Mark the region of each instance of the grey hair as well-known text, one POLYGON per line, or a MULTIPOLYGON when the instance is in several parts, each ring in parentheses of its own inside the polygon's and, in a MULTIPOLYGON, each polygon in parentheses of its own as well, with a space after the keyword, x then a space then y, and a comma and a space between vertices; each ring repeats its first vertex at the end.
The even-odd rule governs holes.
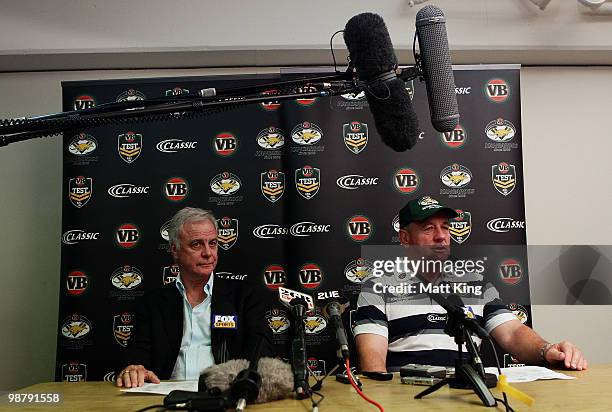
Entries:
POLYGON ((169 243, 175 246, 176 249, 180 249, 179 235, 180 231, 186 223, 198 222, 200 221, 209 220, 214 226, 216 231, 218 232, 218 226, 216 218, 211 211, 198 208, 186 207, 177 212, 172 218, 169 223, 168 229, 169 243))

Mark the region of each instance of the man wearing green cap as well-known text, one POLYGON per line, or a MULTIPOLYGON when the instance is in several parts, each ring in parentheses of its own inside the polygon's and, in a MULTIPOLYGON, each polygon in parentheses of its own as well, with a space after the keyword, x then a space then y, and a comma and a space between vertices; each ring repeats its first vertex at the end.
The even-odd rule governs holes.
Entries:
MULTIPOLYGON (((482 273, 469 273, 460 277, 447 273, 434 264, 449 262, 450 250, 449 220, 458 216, 456 211, 443 205, 429 195, 409 201, 399 212, 399 239, 412 260, 423 265, 411 273, 395 273, 379 278, 372 278, 363 287, 358 300, 354 332, 361 370, 366 371, 378 371, 395 370, 408 363, 412 363, 453 366, 457 347, 452 337, 445 334, 443 330, 447 312, 426 293, 419 293, 419 289, 410 289, 410 304, 406 304, 406 298, 399 295, 388 286, 409 285, 418 286, 422 292, 433 287, 461 281, 462 284, 482 283, 482 273)), ((572 342, 549 343, 530 328, 524 325, 504 306, 497 291, 489 282, 482 289, 467 298, 469 311, 479 320, 484 328, 506 351, 525 363, 563 366, 568 369, 583 370, 589 365, 579 349, 572 342)))

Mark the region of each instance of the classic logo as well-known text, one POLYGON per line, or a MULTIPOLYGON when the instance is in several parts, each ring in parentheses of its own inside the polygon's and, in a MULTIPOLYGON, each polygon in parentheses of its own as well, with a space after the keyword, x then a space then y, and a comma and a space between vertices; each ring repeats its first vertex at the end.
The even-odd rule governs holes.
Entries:
POLYGON ((115 315, 113 318, 113 327, 114 337, 117 343, 122 346, 126 347, 130 339, 132 334, 133 324, 133 316, 130 312, 125 312, 119 315, 115 315))
POLYGON ((142 134, 136 133, 132 131, 128 131, 128 132, 118 135, 118 153, 122 160, 129 164, 133 162, 140 156, 142 149, 142 134))
POLYGON ((229 250, 236 242, 238 238, 238 219, 235 219, 227 217, 222 218, 217 220, 218 224, 218 246, 225 250, 229 250))
POLYGON ((164 241, 165 240, 167 243, 169 240, 169 231, 170 221, 165 221, 160 228, 160 235, 164 241))
POLYGON ((325 376, 327 372, 326 368, 326 364, 325 360, 317 359, 312 357, 307 359, 307 366, 310 370, 314 376, 321 377, 325 376))
POLYGON ((514 189, 516 185, 516 173, 515 166, 505 162, 501 162, 496 165, 492 165, 492 181, 495 188, 499 193, 505 196, 509 195, 514 189))
POLYGON ((308 335, 317 334, 321 333, 325 329, 327 325, 327 321, 322 315, 319 309, 315 308, 315 309, 307 311, 304 320, 303 319, 305 330, 304 328, 304 332, 308 335))
POLYGON ((275 308, 270 310, 266 314, 266 320, 270 328, 274 334, 280 334, 287 331, 290 326, 290 322, 285 311, 275 308))
POLYGON ((212 328, 219 329, 237 329, 237 315, 221 315, 213 314, 213 321, 212 328))
POLYGON ((394 173, 393 180, 394 188, 401 193, 406 194, 412 193, 418 189, 420 182, 419 176, 415 170, 410 168, 401 168, 394 173))
POLYGON ((357 284, 361 284, 365 282, 372 274, 373 270, 373 264, 368 260, 362 258, 358 258, 348 263, 344 270, 345 277, 350 281, 357 284))
POLYGON ((485 92, 488 99, 496 103, 501 103, 506 101, 510 94, 510 90, 508 85, 506 81, 502 79, 492 79, 487 82, 485 89, 485 92))
POLYGON ((408 93, 411 100, 413 100, 414 96, 414 84, 413 80, 403 82, 405 83, 405 88, 408 93))
POLYGON ((289 232, 287 227, 279 225, 273 224, 266 224, 257 227, 253 229, 253 235, 259 238, 266 239, 270 239, 279 237, 287 235, 289 232))
POLYGON ((316 124, 306 121, 294 127, 291 133, 292 140, 296 143, 306 146, 313 145, 320 141, 323 136, 322 131, 316 124))
POLYGON ((299 194, 303 197, 308 200, 313 198, 318 192, 320 187, 320 169, 307 165, 303 167, 295 170, 295 180, 296 188, 299 194))
MULTIPOLYGON (((297 94, 318 92, 317 91, 316 87, 307 84, 303 86, 295 88, 293 93, 297 94)), ((315 97, 313 98, 306 98, 296 99, 296 101, 299 105, 308 107, 313 105, 316 102, 317 98, 315 97)))
POLYGON ((110 371, 104 375, 103 380, 103 381, 108 382, 115 382, 116 380, 116 372, 114 371, 110 371))
POLYGON ((144 194, 148 194, 150 187, 148 186, 138 186, 128 183, 121 183, 108 188, 107 193, 111 196, 117 198, 128 198, 134 195, 144 194))
POLYGON ((96 150, 98 146, 96 139, 92 136, 88 134, 84 133, 80 133, 74 136, 73 136, 67 148, 70 153, 76 156, 85 156, 90 154, 96 150))
POLYGON ((75 99, 74 104, 74 110, 80 110, 89 109, 95 107, 96 105, 95 101, 93 97, 88 95, 80 95, 75 99))
POLYGON ((276 150, 282 148, 284 144, 284 135, 282 130, 278 128, 272 126, 266 128, 259 132, 257 136, 257 142, 260 147, 266 150, 276 150))
POLYGON ((272 97, 280 94, 280 91, 275 89, 271 89, 273 90, 268 90, 261 93, 262 98, 263 97, 270 96, 271 98, 269 101, 263 102, 262 101, 261 106, 264 110, 269 111, 274 111, 278 109, 281 105, 281 103, 277 100, 273 100, 272 97))
POLYGON ((399 215, 395 215, 394 219, 392 221, 392 225, 393 229, 395 232, 399 232, 400 228, 399 215))
POLYGON ((471 94, 471 91, 472 87, 470 86, 466 87, 455 87, 455 91, 456 95, 467 95, 471 94))
POLYGON ((222 196, 229 196, 237 192, 240 188, 242 184, 238 176, 232 173, 226 171, 214 176, 210 183, 211 190, 216 194, 222 196))
POLYGON ((132 101, 136 101, 145 100, 146 96, 141 92, 137 90, 133 89, 128 89, 128 90, 122 93, 117 97, 116 101, 119 102, 132 101))
POLYGON ((62 382, 79 382, 87 380, 87 365, 76 361, 70 361, 67 363, 62 365, 61 370, 62 382))
POLYGON ((191 92, 187 89, 186 89, 179 87, 174 87, 174 88, 166 90, 164 95, 169 97, 172 96, 177 96, 187 94, 188 94, 191 92))
POLYGON ((525 230, 525 221, 514 220, 513 218, 505 217, 498 217, 500 218, 495 218, 487 222, 487 226, 488 230, 498 233, 505 233, 513 229, 518 229, 525 230))
POLYGON ((275 202, 281 198, 284 192, 285 186, 285 174, 276 170, 268 170, 270 171, 260 173, 261 191, 264 197, 271 202, 275 202))
POLYGON ((163 269, 163 273, 162 280, 164 285, 168 284, 169 283, 175 282, 177 277, 180 273, 180 269, 179 269, 178 265, 173 265, 169 266, 165 266, 163 269))
POLYGON ((368 141, 368 124, 357 121, 352 121, 343 125, 343 136, 345 145, 349 151, 355 154, 358 154, 364 150, 367 145, 368 141))
POLYGON ((272 264, 264 269, 264 282, 267 288, 274 291, 278 290, 279 287, 284 287, 286 280, 286 273, 283 266, 276 264, 272 264))
POLYGON ((115 238, 116 241, 119 246, 125 249, 129 249, 134 248, 137 244, 140 238, 139 230, 136 226, 130 223, 125 223, 116 229, 115 238))
POLYGON ((169 200, 174 202, 178 202, 183 200, 188 197, 189 191, 189 186, 187 182, 184 178, 180 177, 174 177, 169 179, 164 183, 163 188, 163 193, 165 197, 169 200))
POLYGON ((507 309, 511 311, 517 318, 520 322, 524 324, 527 322, 528 318, 528 313, 526 309, 526 308, 521 305, 515 303, 511 303, 507 305, 507 309))
POLYGON ((374 186, 378 185, 379 177, 365 177, 361 175, 346 175, 340 177, 336 180, 336 184, 342 189, 353 190, 357 189, 363 186, 374 186))
POLYGON ((313 263, 307 263, 302 265, 298 273, 300 282, 303 287, 307 289, 315 289, 319 287, 323 279, 323 273, 321 269, 317 264, 313 263))
POLYGON ((68 339, 81 339, 91 332, 92 328, 91 322, 85 317, 76 313, 66 317, 62 323, 61 330, 62 335, 68 339))
POLYGON ((215 272, 216 279, 217 278, 218 278, 226 280, 238 281, 242 281, 248 278, 248 274, 235 274, 231 272, 223 271, 217 271, 219 272, 215 272))
POLYGON ((434 313, 430 314, 427 317, 428 322, 433 323, 442 322, 446 322, 447 318, 447 315, 445 314, 432 314, 434 313))
POLYGON ((62 235, 62 242, 65 244, 76 244, 81 241, 90 240, 98 240, 100 232, 86 232, 82 230, 78 229, 74 229, 66 232, 62 235))
POLYGON ((342 98, 348 101, 360 101, 365 99, 365 91, 360 91, 358 92, 352 92, 344 94, 341 95, 342 98))
POLYGON ((458 216, 454 218, 449 220, 449 232, 452 239, 457 243, 461 244, 467 240, 471 232, 472 227, 471 212, 461 210, 457 209, 458 216))
POLYGON ((179 139, 168 139, 159 142, 155 145, 157 150, 163 153, 175 153, 181 150, 192 150, 196 149, 197 141, 186 141, 179 139))
POLYGON ((500 277, 503 282, 509 285, 515 285, 521 281, 522 277, 522 269, 521 265, 519 261, 513 258, 507 258, 500 263, 498 269, 498 273, 500 277))
POLYGON ((358 242, 366 241, 370 237, 373 232, 373 226, 369 219, 365 216, 361 215, 355 215, 348 220, 347 225, 347 232, 351 239, 358 242))
POLYGON ((88 284, 88 278, 85 272, 80 270, 74 270, 69 273, 66 278, 66 289, 69 295, 73 296, 77 296, 81 295, 86 291, 88 284))
POLYGON ((516 129, 514 125, 509 121, 505 120, 501 118, 499 118, 491 122, 486 125, 485 132, 489 139, 495 142, 501 143, 506 142, 511 140, 515 137, 516 133, 516 129))
POLYGON ((453 149, 460 148, 464 146, 467 140, 467 132, 461 124, 458 124, 452 131, 448 132, 444 132, 440 134, 441 139, 443 144, 447 147, 453 149))
POLYGON ((141 284, 143 280, 143 276, 141 271, 137 268, 133 266, 128 265, 124 265, 114 270, 111 276, 111 284, 116 288, 120 290, 131 290, 136 288, 141 284))
POLYGON ((86 178, 83 176, 77 176, 79 177, 69 179, 69 200, 75 207, 80 208, 84 206, 88 203, 91 198, 93 189, 92 186, 92 178, 86 178))
POLYGON ((304 237, 309 236, 316 233, 329 233, 332 225, 326 224, 317 224, 313 222, 299 222, 292 225, 289 231, 292 236, 300 237, 304 237))
POLYGON ((472 174, 469 169, 462 165, 455 163, 445 168, 444 168, 440 174, 440 178, 443 184, 448 187, 453 188, 460 188, 466 186, 471 182, 472 178, 472 174))
POLYGON ((213 140, 213 147, 215 151, 219 156, 226 157, 233 155, 236 151, 238 146, 238 141, 235 135, 226 131, 221 133, 217 134, 213 140))

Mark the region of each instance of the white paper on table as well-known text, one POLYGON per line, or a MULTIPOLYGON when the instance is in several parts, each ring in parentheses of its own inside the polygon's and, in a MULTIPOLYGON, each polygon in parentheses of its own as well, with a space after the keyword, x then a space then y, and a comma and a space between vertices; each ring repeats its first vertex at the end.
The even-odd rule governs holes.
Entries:
MULTIPOLYGON (((554 371, 544 367, 536 366, 523 366, 519 367, 500 368, 502 372, 507 378, 507 382, 512 383, 529 382, 539 380, 560 379, 564 380, 575 379, 575 377, 569 376, 559 372, 554 371)), ((498 371, 496 367, 485 367, 485 372, 498 375, 498 371)))
POLYGON ((198 387, 198 380, 187 380, 185 381, 165 381, 158 384, 150 383, 144 383, 144 385, 140 387, 125 389, 121 389, 121 391, 129 393, 160 394, 164 395, 168 395, 171 391, 176 390, 193 391, 197 391, 198 387))

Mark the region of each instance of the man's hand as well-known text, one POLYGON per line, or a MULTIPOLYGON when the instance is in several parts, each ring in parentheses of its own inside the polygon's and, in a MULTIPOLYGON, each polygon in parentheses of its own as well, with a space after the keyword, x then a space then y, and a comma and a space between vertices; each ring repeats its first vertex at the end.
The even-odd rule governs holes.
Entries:
POLYGON ((545 353, 545 358, 551 365, 563 365, 566 369, 583 370, 588 368, 588 364, 581 351, 572 343, 568 341, 562 341, 551 346, 545 353))
POLYGON ((153 372, 148 370, 142 365, 130 365, 125 367, 117 378, 116 381, 116 386, 128 388, 137 387, 143 386, 144 382, 160 383, 159 378, 153 372))

